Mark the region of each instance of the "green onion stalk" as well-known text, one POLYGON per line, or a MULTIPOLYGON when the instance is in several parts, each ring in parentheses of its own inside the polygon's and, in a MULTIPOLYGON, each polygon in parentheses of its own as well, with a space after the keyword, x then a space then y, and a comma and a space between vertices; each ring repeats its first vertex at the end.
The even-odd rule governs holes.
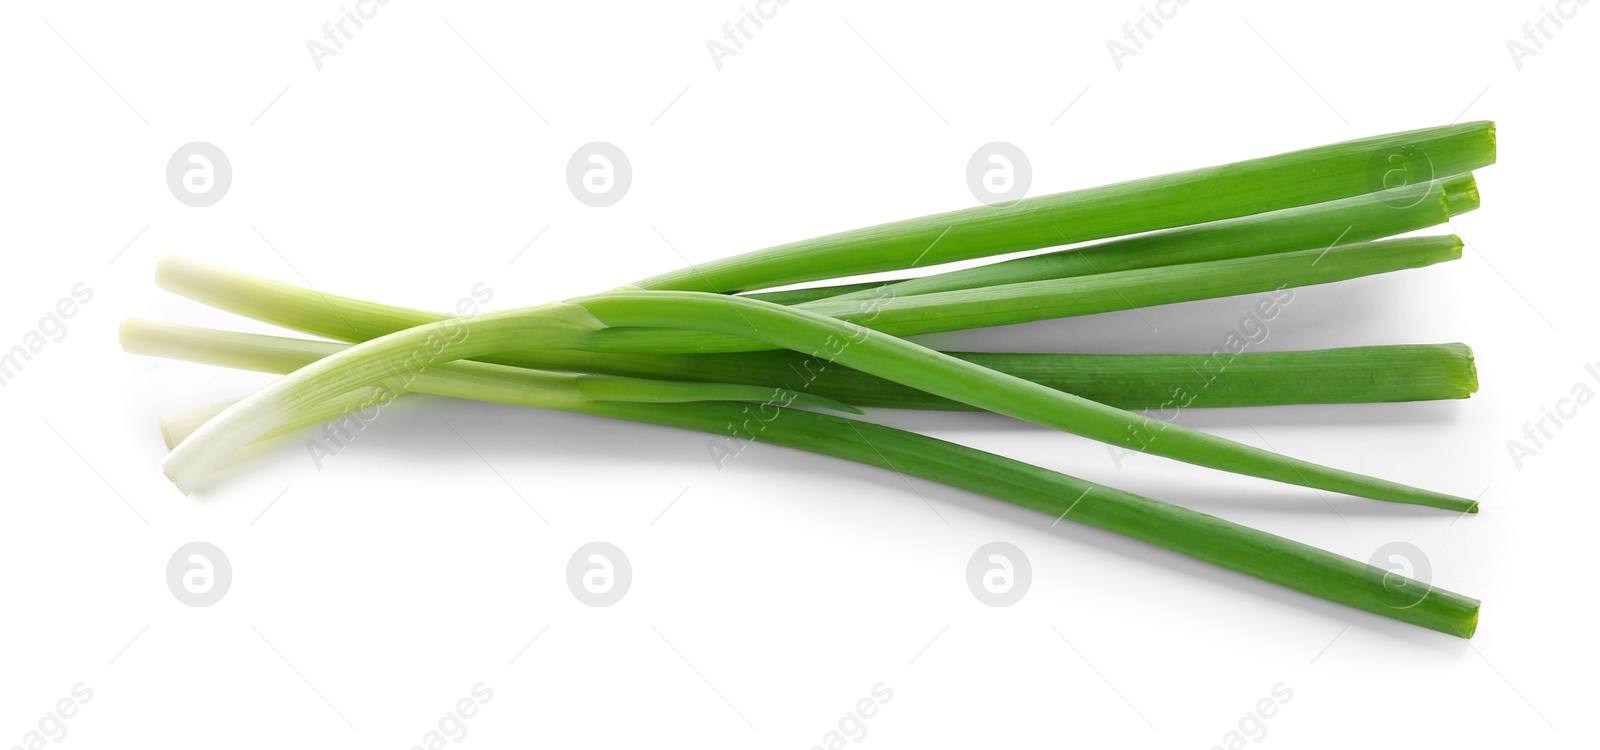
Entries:
MULTIPOLYGON (((1375 402, 1465 398, 1477 389, 1477 380, 1470 350, 1462 344, 1373 347, 1301 352, 1117 355, 952 352, 952 356, 1106 404, 1129 409, 1161 409, 1180 402, 1184 408, 1290 404, 1375 402)), ((485 361, 532 368, 804 389, 809 392, 861 406, 970 411, 973 407, 787 349, 721 354, 642 354, 529 349, 486 356, 485 361)), ((358 342, 450 317, 444 314, 375 303, 319 292, 172 256, 157 264, 157 283, 165 289, 215 307, 290 329, 337 340, 358 342)))
MULTIPOLYGON (((1022 323, 1336 282, 1459 259, 1462 245, 1458 237, 1448 235, 1376 241, 1326 248, 955 291, 800 305, 793 309, 865 324, 890 335, 905 336, 1022 323)), ((157 266, 157 283, 164 289, 215 307, 300 331, 348 341, 363 340, 446 318, 438 313, 388 306, 299 288, 209 266, 187 259, 168 257, 157 266)), ((583 350, 600 353, 641 354, 737 352, 778 348, 747 336, 684 330, 666 323, 655 327, 617 327, 589 339, 583 350)), ((526 350, 549 350, 543 343, 529 340, 526 350)), ((729 305, 754 298, 726 298, 729 305)), ((497 354, 503 359, 514 350, 497 354)))
POLYGON ((919 267, 1198 224, 1370 194, 1473 171, 1495 162, 1495 130, 1492 122, 1471 122, 1372 137, 1223 165, 1016 201, 1007 205, 977 207, 842 232, 747 253, 652 277, 636 283, 640 288, 732 293, 806 282, 919 267))
MULTIPOLYGON (((916 476, 1134 539, 1316 597, 1463 638, 1470 638, 1476 628, 1479 601, 1398 575, 1393 572, 1228 521, 965 446, 890 427, 786 407, 774 407, 758 429, 748 429, 750 407, 724 402, 658 403, 647 400, 576 397, 569 391, 547 392, 537 371, 506 372, 486 383, 469 375, 478 364, 459 362, 433 368, 410 382, 410 391, 559 410, 679 428, 809 451, 916 476)), ((134 352, 286 374, 347 348, 342 345, 129 321, 123 328, 123 345, 134 352)), ((299 429, 355 410, 379 389, 356 389, 316 409, 298 412, 282 425, 288 430, 299 429)), ((228 404, 191 411, 163 422, 170 446, 182 444, 207 421, 232 406, 228 404)), ((648 391, 650 384, 634 383, 634 387, 648 391)))
POLYGON ((1481 204, 1473 175, 1464 174, 1435 181, 1327 202, 1107 241, 1092 245, 990 263, 977 267, 900 280, 755 293, 747 295, 784 304, 905 296, 1101 274, 1147 268, 1330 247, 1388 237, 1443 224, 1481 204))
MULTIPOLYGON (((1233 442, 1156 419, 1120 410, 982 367, 840 319, 757 300, 699 293, 637 291, 609 293, 570 301, 424 324, 373 339, 317 362, 247 398, 201 429, 207 438, 182 444, 164 463, 170 477, 187 492, 235 451, 274 428, 273 417, 375 383, 400 368, 421 370, 434 365, 517 349, 584 350, 599 336, 615 328, 660 326, 665 320, 678 327, 741 336, 812 355, 945 398, 1111 444, 1236 473, 1381 500, 1467 511, 1477 508, 1473 501, 1326 467, 1233 442)), ((185 265, 166 265, 167 280, 181 283, 185 265)))

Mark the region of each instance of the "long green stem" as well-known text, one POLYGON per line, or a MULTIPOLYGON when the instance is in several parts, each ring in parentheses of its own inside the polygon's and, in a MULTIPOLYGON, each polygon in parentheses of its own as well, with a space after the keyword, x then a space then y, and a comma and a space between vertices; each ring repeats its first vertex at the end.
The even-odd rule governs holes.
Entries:
POLYGON ((818 355, 856 369, 970 405, 1127 448, 1223 470, 1376 499, 1472 512, 1477 506, 1472 501, 1300 461, 1110 407, 993 371, 842 320, 756 300, 698 293, 617 292, 571 301, 421 325, 359 344, 310 365, 248 397, 202 428, 205 437, 180 445, 163 464, 170 478, 187 492, 237 450, 273 428, 295 410, 383 380, 399 368, 417 369, 519 348, 582 349, 611 326, 659 326, 668 321, 688 329, 749 336, 772 345, 818 355))
MULTIPOLYGON (((981 494, 1043 513, 1115 533, 1297 591, 1462 638, 1470 638, 1478 623, 1478 600, 1415 581, 1386 570, 1218 518, 967 447, 884 426, 822 414, 790 410, 748 434, 733 428, 738 437, 865 463, 981 494)), ((731 425, 745 425, 750 419, 743 409, 725 404, 585 404, 577 412, 727 435, 731 425)))
MULTIPOLYGON (((1477 388, 1469 350, 1455 345, 1448 349, 1381 347, 1277 354, 1245 353, 1233 357, 1221 336, 1217 351, 1202 355, 1112 355, 957 353, 953 356, 1120 408, 1165 409, 1199 391, 1191 406, 1242 406, 1289 403, 1335 403, 1465 397, 1477 388)), ((973 408, 841 366, 823 366, 811 356, 786 350, 702 355, 650 355, 528 349, 485 356, 483 360, 529 368, 797 388, 862 406, 939 409, 973 408)), ((364 341, 417 325, 448 319, 445 315, 326 294, 171 256, 156 267, 161 287, 221 309, 305 333, 346 341, 364 341)), ((1237 337, 1253 346, 1266 323, 1255 321, 1237 337)))
POLYGON ((752 299, 685 292, 617 292, 569 301, 586 310, 607 327, 585 335, 577 348, 617 327, 671 326, 748 337, 774 345, 803 352, 969 405, 1118 446, 1222 470, 1385 501, 1424 505, 1468 512, 1476 511, 1475 501, 1407 486, 1291 458, 1104 405, 982 367, 840 319, 752 299))
MULTIPOLYGON (((1430 265, 1460 258, 1461 240, 1450 235, 1386 240, 1326 248, 972 289, 863 300, 822 300, 793 308, 862 324, 896 337, 1006 325, 1321 284, 1430 265)), ((771 348, 750 337, 684 330, 679 326, 650 329, 616 327, 600 332, 585 343, 586 351, 621 353, 703 353, 749 351, 771 348)))
MULTIPOLYGON (((1151 409, 1163 420, 1183 409, 1317 403, 1357 403, 1465 398, 1477 389, 1472 350, 1462 344, 1359 347, 1323 350, 1232 354, 1221 346, 1211 354, 1159 354, 1137 355, 951 353, 953 357, 1122 409, 1151 409)), ((850 411, 849 406, 964 411, 977 408, 831 363, 784 350, 721 355, 599 356, 582 352, 536 352, 546 367, 570 372, 540 372, 536 383, 565 381, 587 397, 605 400, 697 401, 716 400, 759 402, 787 397, 796 405, 850 411), (585 371, 596 363, 609 370, 598 375, 585 371), (602 376, 621 376, 613 386, 602 376)), ((283 374, 348 347, 337 343, 211 330, 180 325, 129 320, 122 325, 122 343, 130 353, 167 357, 283 374), (236 356, 243 365, 218 357, 236 356)), ((528 370, 462 362, 445 364, 416 375, 424 383, 437 371, 487 373, 528 370)))
MULTIPOLYGON (((1164 420, 1182 409, 1276 405, 1393 402, 1465 398, 1478 389, 1472 351, 1464 344, 1398 345, 1301 351, 1229 353, 1233 344, 1249 341, 1233 332, 1228 344, 1220 337, 1212 354, 1084 354, 950 353, 953 357, 1113 407, 1133 410, 1148 409, 1164 420)), ((724 355, 663 355, 650 358, 636 370, 619 367, 617 360, 646 360, 621 354, 601 361, 621 374, 744 382, 798 389, 862 407, 972 411, 973 407, 840 366, 834 366, 784 350, 724 355)), ((1250 322, 1250 334, 1265 336, 1269 329, 1250 322)))
MULTIPOLYGON (((1476 626, 1479 601, 1294 541, 1203 514, 985 452, 890 427, 790 409, 764 410, 753 420, 750 408, 718 403, 672 404, 594 402, 570 404, 565 409, 591 415, 690 429, 723 437, 729 454, 754 440, 871 465, 964 489, 1060 518, 1116 533, 1310 595, 1463 638, 1470 638, 1476 626)), ((266 344, 247 340, 225 350, 214 350, 215 340, 193 341, 185 358, 254 369, 292 371, 282 356, 267 348, 253 362, 248 353, 266 344)), ((450 371, 432 379, 414 381, 415 390, 523 406, 538 400, 465 382, 453 390, 445 382, 458 376, 450 371)), ((198 426, 226 409, 227 405, 200 409, 163 421, 170 447, 185 440, 198 426)), ((304 412, 279 430, 300 429, 355 409, 359 401, 332 401, 323 412, 304 412)))
POLYGON ((1295 251, 1374 240, 1446 223, 1453 217, 1478 208, 1479 200, 1474 176, 1467 174, 1415 186, 1199 225, 1107 241, 1090 246, 1003 261, 918 278, 874 284, 827 287, 800 295, 790 292, 748 295, 785 304, 804 304, 825 298, 832 302, 976 288, 1295 251))
MULTIPOLYGON (((869 300, 823 301, 803 306, 808 311, 868 325, 883 332, 901 336, 1004 325, 1335 282, 1370 275, 1425 266, 1459 258, 1462 244, 1454 235, 1387 240, 1320 249, 981 288, 869 300)), ((157 266, 157 281, 162 288, 210 305, 289 328, 347 340, 363 340, 443 318, 438 314, 339 297, 214 268, 187 259, 168 257, 157 266)), ((665 328, 641 329, 611 328, 586 340, 585 352, 640 354, 738 352, 771 349, 770 345, 741 336, 665 328)), ((532 341, 525 349, 543 348, 532 341)))
POLYGON ((1344 198, 1472 171, 1495 161, 1494 125, 1488 122, 1474 122, 1372 137, 1219 166, 1021 200, 1005 206, 982 206, 838 233, 739 255, 652 277, 636 284, 642 288, 732 293, 797 283, 917 267, 1215 221, 1344 198))

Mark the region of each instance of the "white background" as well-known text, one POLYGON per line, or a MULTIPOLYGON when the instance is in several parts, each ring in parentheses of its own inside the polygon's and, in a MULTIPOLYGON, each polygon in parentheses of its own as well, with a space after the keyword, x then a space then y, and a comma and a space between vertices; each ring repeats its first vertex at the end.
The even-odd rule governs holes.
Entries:
MULTIPOLYGON (((459 745, 812 747, 880 682, 893 691, 858 744, 897 747, 992 744, 1211 748, 1245 720, 1257 745, 1572 743, 1587 732, 1594 701, 1592 538, 1599 513, 1586 463, 1600 444, 1600 407, 1586 407, 1519 471, 1505 445, 1580 382, 1592 389, 1594 246, 1579 228, 1592 204, 1592 109, 1600 10, 1587 5, 1518 69, 1507 49, 1544 3, 1190 2, 1118 71, 1105 46, 1141 15, 1140 2, 869 5, 793 0, 718 71, 706 49, 739 2, 453 5, 396 0, 317 70, 304 44, 340 15, 337 3, 6 4, 0 29, 2 126, 0 347, 11 348, 79 281, 95 296, 0 394, 4 472, 0 747, 18 743, 80 681, 91 690, 59 746, 412 747, 480 681, 493 691, 459 745), (128 316, 257 331, 268 330, 157 291, 153 263, 171 251, 356 297, 442 310, 485 281, 499 309, 581 294, 781 241, 971 205, 964 166, 978 145, 1002 139, 1029 154, 1035 195, 1457 120, 1496 119, 1501 163, 1479 174, 1485 208, 1453 222, 1470 246, 1458 263, 1300 291, 1263 349, 1463 341, 1476 349, 1483 391, 1463 402, 1188 411, 1184 424, 1321 462, 1483 499, 1479 517, 1332 496, 1138 456, 1117 465, 1103 445, 990 416, 877 412, 870 416, 1222 516, 1363 560, 1392 540, 1424 549, 1435 584, 1483 599, 1482 626, 1471 643, 1314 600, 1180 557, 920 480, 782 449, 755 446, 717 470, 700 434, 481 404, 418 400, 392 411, 318 471, 298 437, 251 454, 204 492, 184 498, 161 476, 158 415, 243 395, 268 377, 123 355, 115 327, 128 316), (564 585, 567 556, 592 539, 617 544, 633 562, 634 585, 618 605, 598 610, 578 603, 564 585), (1015 607, 984 607, 965 587, 967 557, 994 539, 1016 543, 1033 562, 1033 587, 1015 607), (168 556, 194 539, 217 544, 233 563, 232 589, 210 608, 181 605, 163 581, 168 556), (630 192, 611 208, 587 208, 567 191, 565 164, 580 144, 617 143, 635 170, 630 192), (164 184, 167 158, 189 141, 216 143, 233 163, 232 189, 207 209, 181 205, 164 184), (1259 732, 1247 716, 1278 682, 1294 694, 1259 732)), ((1254 302, 1232 299, 939 337, 945 348, 1052 351, 1207 352, 1254 302)))

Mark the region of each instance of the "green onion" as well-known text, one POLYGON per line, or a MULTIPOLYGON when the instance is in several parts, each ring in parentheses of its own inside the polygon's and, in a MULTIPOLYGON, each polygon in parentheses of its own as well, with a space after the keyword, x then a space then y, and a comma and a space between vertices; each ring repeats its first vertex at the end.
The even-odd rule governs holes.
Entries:
MULTIPOLYGON (((1474 634, 1479 601, 1399 576, 1392 572, 1224 520, 967 447, 889 427, 786 408, 749 430, 750 408, 718 403, 671 404, 563 401, 556 407, 585 414, 669 426, 789 447, 876 466, 981 494, 1059 518, 1106 530, 1320 598, 1464 638, 1474 634), (1410 591, 1427 591, 1420 599, 1410 591)), ((178 326, 156 327, 137 324, 124 330, 124 343, 151 344, 146 353, 274 372, 293 372, 297 362, 310 361, 341 347, 324 343, 209 331, 178 326)), ((540 400, 507 390, 451 381, 461 377, 458 370, 440 368, 440 373, 413 381, 415 391, 519 405, 533 405, 540 400)), ((193 410, 163 420, 170 447, 186 440, 197 427, 227 409, 231 404, 193 410)), ((321 412, 304 412, 285 428, 299 429, 348 412, 374 392, 336 401, 321 412)))
MULTIPOLYGON (((1104 242, 1095 245, 988 264, 972 268, 894 282, 827 288, 837 290, 829 302, 911 295, 1098 274, 1328 247, 1382 238, 1442 224, 1479 206, 1475 178, 1467 174, 1430 183, 1328 202, 1104 242)), ((822 290, 809 290, 808 300, 792 293, 775 293, 782 304, 799 304, 821 298, 822 290)), ((750 294, 774 302, 774 294, 750 294)))
POLYGON ((570 301, 421 325, 368 341, 309 365, 249 396, 201 429, 205 439, 182 443, 163 463, 169 477, 186 493, 240 448, 276 428, 284 417, 362 386, 376 384, 403 368, 420 370, 450 361, 532 347, 581 350, 592 338, 613 326, 659 326, 666 320, 685 328, 748 336, 773 345, 809 353, 946 398, 1126 448, 1227 471, 1375 499, 1473 512, 1477 505, 1470 500, 1333 469, 1276 454, 1106 406, 978 366, 842 320, 751 299, 691 292, 613 292, 570 301))
MULTIPOLYGON (((1169 409, 1198 393, 1191 406, 1243 406, 1294 403, 1333 403, 1463 398, 1477 389, 1470 351, 1459 345, 1455 349, 1368 347, 1328 352, 1173 355, 1101 355, 953 353, 956 357, 1107 404, 1124 408, 1169 409)), ((974 408, 841 366, 825 366, 810 356, 786 350, 704 355, 647 355, 528 349, 485 356, 483 360, 523 367, 770 386, 787 386, 863 406, 933 409, 969 409, 974 408)), ((448 319, 445 315, 325 294, 172 256, 157 266, 158 284, 167 289, 218 308, 298 331, 345 341, 364 341, 417 325, 448 319)))
POLYGON ((1458 237, 1379 239, 1437 224, 1478 206, 1471 170, 1494 162, 1495 138, 1491 123, 1470 123, 1370 138, 1222 166, 903 221, 774 247, 656 277, 602 294, 462 318, 341 298, 170 258, 157 269, 161 286, 205 303, 284 326, 357 343, 347 346, 130 321, 122 330, 126 349, 285 374, 238 402, 171 415, 162 422, 171 450, 162 466, 187 494, 244 446, 413 393, 430 393, 667 425, 809 450, 924 477, 1135 538, 1327 599, 1467 638, 1476 626, 1478 602, 1310 547, 1168 505, 920 435, 792 406, 856 412, 844 402, 991 411, 1129 449, 1259 478, 1380 500, 1476 513, 1471 500, 1310 463, 1178 426, 1168 420, 1189 406, 1461 397, 1477 388, 1471 353, 1460 345, 1245 354, 1237 341, 1202 355, 946 355, 899 338, 1252 293, 1271 293, 1281 303, 1281 290, 1424 266, 1460 257, 1458 237), (740 296, 743 292, 1094 241, 1107 242, 914 279, 785 290, 740 296), (1116 408, 1138 404, 1155 416, 1116 408))
MULTIPOLYGON (((1472 350, 1463 344, 1355 347, 1307 351, 1230 353, 1222 348, 1208 354, 1055 354, 950 352, 953 357, 1113 407, 1152 410, 1158 418, 1169 419, 1182 409, 1300 404, 1395 402, 1466 398, 1478 389, 1472 350)), ((841 366, 823 367, 823 363, 785 350, 719 355, 682 355, 638 356, 573 353, 569 368, 591 370, 603 366, 618 374, 760 384, 802 390, 861 407, 952 410, 971 410, 976 408, 841 366)), ((547 366, 557 366, 548 356, 547 366)))
POLYGON ((828 235, 722 259, 636 282, 641 288, 732 293, 803 282, 919 267, 1227 219, 1365 194, 1394 186, 1388 181, 1396 169, 1415 170, 1427 179, 1462 174, 1494 163, 1495 133, 1491 122, 1473 122, 1361 139, 1220 166, 1021 200, 1005 206, 982 206, 828 235))
MULTIPOLYGON (((1326 283, 1423 266, 1460 258, 1461 241, 1453 235, 1368 242, 1345 246, 974 289, 860 301, 822 301, 802 306, 809 311, 871 325, 874 329, 901 336, 1021 323, 1326 283)), ((348 340, 362 340, 443 318, 437 314, 338 297, 215 268, 171 256, 158 264, 157 281, 162 288, 219 308, 297 330, 348 340)), ((720 335, 701 331, 613 328, 585 340, 584 351, 614 353, 705 353, 761 350, 773 347, 742 335, 720 335)), ((549 349, 540 342, 530 341, 524 349, 549 349)))
MULTIPOLYGON (((993 369, 996 362, 1008 365, 1007 373, 1045 385, 1063 377, 1081 388, 1055 387, 1110 406, 1153 409, 1163 420, 1183 409, 1306 403, 1350 403, 1379 400, 1404 401, 1465 397, 1477 388, 1470 348, 1460 344, 1364 347, 1298 352, 1195 355, 1090 355, 962 353, 951 355, 993 369)), ((976 408, 846 368, 812 366, 784 373, 770 367, 771 377, 791 376, 792 380, 768 387, 767 380, 747 385, 714 382, 719 371, 736 377, 742 368, 700 366, 718 360, 789 359, 777 351, 750 354, 632 358, 646 363, 613 383, 599 375, 552 372, 467 362, 446 363, 415 374, 408 390, 442 396, 485 399, 453 389, 458 381, 486 373, 533 391, 561 384, 592 400, 653 401, 736 401, 778 403, 860 413, 850 405, 917 409, 972 410, 976 408), (647 379, 652 363, 685 361, 681 371, 665 373, 686 380, 689 374, 707 380, 703 388, 682 388, 693 383, 647 379)), ((123 322, 120 335, 125 352, 285 375, 348 347, 336 343, 223 331, 130 319, 123 322)), ((195 426, 216 414, 211 411, 188 416, 195 426)), ((513 402, 499 397, 498 402, 543 408, 548 403, 513 402)))
POLYGON ((578 348, 615 327, 652 327, 667 323, 684 328, 745 336, 777 346, 803 352, 965 404, 1126 448, 1231 472, 1374 499, 1474 512, 1477 503, 1460 497, 1410 487, 1294 459, 1104 405, 982 367, 852 323, 799 309, 750 299, 688 292, 618 292, 569 301, 589 312, 605 328, 575 335, 580 341, 563 343, 578 348))
MULTIPOLYGON (((809 412, 787 411, 752 434, 738 436, 865 463, 981 494, 1063 519, 1106 530, 1314 596, 1462 638, 1470 638, 1477 625, 1480 601, 1400 576, 1396 573, 1221 519, 967 447, 884 426, 809 412)), ((741 407, 714 403, 660 405, 648 404, 594 403, 578 408, 584 413, 728 435, 728 425, 749 420, 741 407)))
MULTIPOLYGON (((1459 259, 1462 245, 1459 238, 1449 235, 1366 242, 1343 246, 989 287, 867 300, 821 300, 793 308, 863 324, 896 337, 1006 325, 1328 283, 1459 259)), ((732 336, 662 328, 632 330, 618 326, 598 333, 583 344, 586 351, 629 353, 731 352, 769 349, 742 330, 732 336)))

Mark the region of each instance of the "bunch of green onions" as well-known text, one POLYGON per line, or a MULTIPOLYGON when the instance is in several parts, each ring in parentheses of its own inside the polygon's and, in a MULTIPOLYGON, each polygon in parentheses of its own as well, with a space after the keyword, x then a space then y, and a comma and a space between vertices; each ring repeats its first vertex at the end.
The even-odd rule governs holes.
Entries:
POLYGON ((1184 408, 1465 398, 1478 387, 1470 349, 1460 344, 1384 346, 1274 353, 1113 355, 938 352, 904 339, 908 337, 1328 283, 1457 259, 1462 245, 1456 236, 1388 238, 1443 223, 1479 205, 1472 170, 1494 163, 1493 123, 1475 122, 1374 137, 1226 165, 913 219, 786 244, 659 276, 604 293, 465 318, 339 297, 169 256, 156 269, 160 287, 205 304, 327 340, 256 335, 131 320, 122 325, 122 347, 131 352, 284 375, 239 401, 172 414, 161 421, 170 450, 162 469, 183 492, 190 492, 246 445, 363 411, 410 393, 442 395, 664 425, 805 450, 914 475, 1136 539, 1318 597, 1461 637, 1472 636, 1480 602, 1357 561, 1210 516, 942 440, 853 418, 864 407, 990 411, 1137 451, 1240 474, 1374 499, 1473 514, 1475 501, 1295 459, 1230 441, 1133 411, 1162 408, 1188 388, 1184 408), (761 290, 1069 245, 1066 249, 895 281, 761 290))

